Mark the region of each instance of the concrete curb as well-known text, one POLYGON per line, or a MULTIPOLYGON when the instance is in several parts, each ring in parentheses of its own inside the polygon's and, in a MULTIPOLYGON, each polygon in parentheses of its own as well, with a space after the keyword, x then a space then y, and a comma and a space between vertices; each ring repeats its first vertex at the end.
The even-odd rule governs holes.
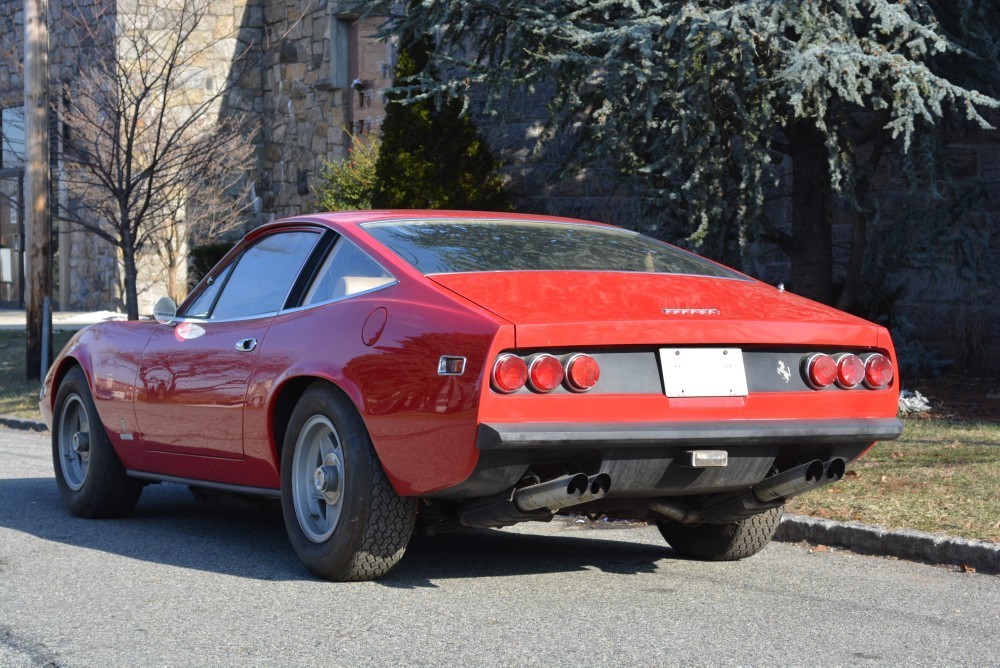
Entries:
POLYGON ((841 522, 802 516, 784 516, 774 539, 785 542, 807 541, 811 543, 845 548, 858 553, 893 557, 936 564, 943 564, 967 566, 984 573, 1000 573, 1000 543, 995 543, 957 538, 912 530, 890 530, 883 527, 866 525, 855 522, 841 522))
MULTIPOLYGON (((1000 544, 956 538, 911 530, 894 530, 852 522, 841 522, 804 516, 786 515, 777 529, 775 540, 786 542, 805 542, 843 548, 859 553, 893 557, 936 564, 963 565, 984 573, 1000 573, 1000 544)), ((46 426, 42 421, 5 416, 0 416, 0 426, 21 430, 48 431, 46 426)))
POLYGON ((9 416, 4 416, 0 415, 0 426, 3 426, 14 429, 37 431, 41 432, 49 430, 43 421, 37 420, 26 419, 9 416))

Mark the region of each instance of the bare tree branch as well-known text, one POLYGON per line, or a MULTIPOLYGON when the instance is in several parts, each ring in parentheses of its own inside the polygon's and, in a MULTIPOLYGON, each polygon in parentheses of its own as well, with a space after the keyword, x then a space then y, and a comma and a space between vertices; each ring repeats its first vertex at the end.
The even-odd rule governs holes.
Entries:
POLYGON ((235 48, 236 32, 220 36, 212 34, 205 21, 211 0, 177 0, 156 6, 118 6, 114 16, 79 0, 67 29, 76 33, 78 43, 91 45, 95 53, 68 92, 71 103, 62 116, 69 131, 65 147, 63 180, 71 199, 59 216, 120 249, 124 270, 126 308, 130 318, 138 317, 138 267, 158 258, 171 284, 167 289, 178 300, 187 288, 177 278, 185 264, 188 238, 213 239, 244 223, 241 215, 249 209, 251 183, 246 167, 251 161, 256 128, 240 115, 226 114, 225 99, 257 54, 255 44, 235 48))

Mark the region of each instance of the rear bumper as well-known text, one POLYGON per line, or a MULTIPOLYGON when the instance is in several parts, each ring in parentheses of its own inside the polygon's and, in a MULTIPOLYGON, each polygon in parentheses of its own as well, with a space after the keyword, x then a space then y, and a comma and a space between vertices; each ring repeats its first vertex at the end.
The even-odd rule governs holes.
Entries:
POLYGON ((765 420, 709 422, 635 423, 556 423, 484 424, 479 427, 477 446, 479 450, 511 450, 556 447, 592 447, 635 448, 684 445, 700 447, 798 443, 828 443, 891 440, 902 434, 903 424, 899 418, 863 418, 830 420, 765 420))
POLYGON ((478 431, 478 460, 474 472, 463 482, 430 495, 437 498, 464 499, 488 496, 513 487, 528 473, 537 473, 543 480, 567 472, 608 473, 612 481, 608 498, 646 498, 696 495, 749 489, 775 469, 784 470, 802 462, 838 458, 848 462, 860 456, 873 441, 894 439, 902 433, 902 422, 896 418, 865 418, 859 419, 787 420, 743 420, 704 422, 620 423, 506 423, 480 424, 478 431), (726 449, 729 463, 726 467, 695 468, 688 466, 688 451, 701 448, 726 449))

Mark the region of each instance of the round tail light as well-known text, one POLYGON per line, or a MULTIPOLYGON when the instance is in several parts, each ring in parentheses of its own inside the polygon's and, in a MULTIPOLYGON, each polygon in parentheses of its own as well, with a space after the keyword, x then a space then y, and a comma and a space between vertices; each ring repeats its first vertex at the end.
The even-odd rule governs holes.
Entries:
POLYGON ((837 360, 837 385, 845 389, 851 389, 856 387, 864 381, 866 376, 866 370, 864 362, 856 355, 852 354, 844 354, 837 360))
POLYGON ((881 389, 889 385, 894 380, 894 371, 892 363, 886 356, 877 353, 868 357, 864 362, 865 372, 865 385, 872 389, 881 389))
POLYGON ((831 356, 824 354, 814 354, 807 358, 805 365, 805 375, 808 384, 815 389, 819 389, 827 387, 834 383, 838 377, 838 367, 837 363, 831 356))
POLYGON ((503 393, 512 393, 523 387, 526 383, 528 378, 528 368, 524 360, 518 356, 510 353, 504 353, 498 357, 493 367, 491 378, 494 389, 503 393))
POLYGON ((559 360, 550 354, 543 353, 533 357, 528 367, 528 381, 531 388, 536 391, 544 393, 552 391, 562 383, 564 376, 563 367, 559 360))
POLYGON ((585 354, 575 354, 566 362, 565 371, 567 384, 570 389, 577 392, 584 392, 592 388, 600 378, 600 366, 594 358, 585 354))

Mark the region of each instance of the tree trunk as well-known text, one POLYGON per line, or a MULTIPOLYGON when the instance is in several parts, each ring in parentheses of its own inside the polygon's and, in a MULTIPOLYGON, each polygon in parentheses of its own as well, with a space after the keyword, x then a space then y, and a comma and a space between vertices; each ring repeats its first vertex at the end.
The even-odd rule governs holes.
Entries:
POLYGON ((852 233, 851 250, 844 285, 836 303, 836 307, 842 310, 847 310, 851 308, 859 294, 867 247, 868 215, 865 210, 852 211, 851 219, 852 223, 852 233))
POLYGON ((791 290, 800 295, 827 304, 832 304, 834 299, 833 281, 832 232, 830 217, 830 182, 827 151, 823 135, 812 120, 798 120, 788 129, 793 175, 792 214, 792 241, 789 251, 791 263, 791 290))
POLYGON ((128 320, 138 320, 137 275, 137 271, 134 248, 126 246, 123 251, 125 299, 127 316, 128 320))
POLYGON ((882 112, 874 122, 874 142, 867 163, 867 171, 856 181, 855 196, 858 209, 853 212, 852 223, 852 244, 843 289, 837 301, 836 307, 846 311, 855 303, 860 291, 868 242, 868 224, 871 213, 868 200, 873 178, 881 163, 886 145, 889 139, 887 131, 881 129, 890 117, 887 112, 882 112))

